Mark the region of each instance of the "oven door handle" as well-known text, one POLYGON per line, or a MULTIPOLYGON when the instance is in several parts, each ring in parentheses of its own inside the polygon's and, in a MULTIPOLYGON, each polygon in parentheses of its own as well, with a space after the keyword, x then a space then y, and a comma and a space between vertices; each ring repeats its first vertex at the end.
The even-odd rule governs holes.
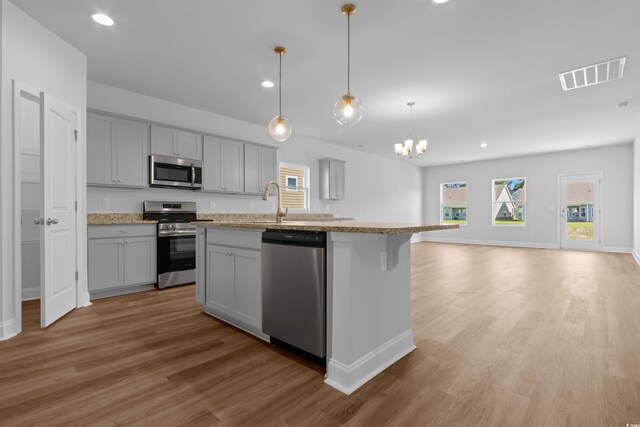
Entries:
POLYGON ((161 230, 159 231, 158 232, 158 237, 170 237, 191 236, 195 236, 197 231, 193 230, 175 230, 167 231, 161 230))
POLYGON ((193 163, 191 163, 191 185, 193 186, 195 185, 196 175, 196 169, 193 163))

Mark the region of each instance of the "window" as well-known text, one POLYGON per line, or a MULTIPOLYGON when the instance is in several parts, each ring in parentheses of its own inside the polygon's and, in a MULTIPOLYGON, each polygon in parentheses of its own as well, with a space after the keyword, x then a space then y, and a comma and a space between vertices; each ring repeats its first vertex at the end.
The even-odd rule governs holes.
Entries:
POLYGON ((279 182, 282 193, 282 207, 292 209, 309 210, 309 166, 286 163, 280 163, 279 174, 279 182))
POLYGON ((457 182, 455 183, 444 183, 440 185, 441 220, 441 224, 456 224, 467 225, 467 182, 457 182))
POLYGON ((492 182, 493 206, 493 226, 524 226, 526 223, 525 213, 526 197, 526 178, 509 178, 507 179, 494 179, 492 182))

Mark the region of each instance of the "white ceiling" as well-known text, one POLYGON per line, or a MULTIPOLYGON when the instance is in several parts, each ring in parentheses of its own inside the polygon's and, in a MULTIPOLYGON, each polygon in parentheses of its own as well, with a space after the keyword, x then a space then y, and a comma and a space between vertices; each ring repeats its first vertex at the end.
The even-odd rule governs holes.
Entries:
POLYGON ((280 43, 289 49, 283 60, 283 114, 291 120, 295 133, 346 146, 368 145, 365 150, 394 158, 393 144, 408 137, 408 101, 414 101, 415 136, 429 139, 430 149, 418 164, 434 165, 627 142, 637 135, 640 97, 640 0, 454 0, 439 6, 428 0, 357 0, 358 11, 352 20, 352 92, 362 100, 365 110, 362 122, 347 129, 336 124, 331 110, 336 99, 346 91, 346 19, 340 12, 341 0, 12 0, 16 5, 89 56, 89 79, 266 126, 277 113, 277 90, 260 87, 262 79, 277 79, 277 57, 272 48, 280 43), (624 79, 563 94, 557 73, 620 56, 628 56, 624 79), (96 25, 89 16, 97 10, 113 17, 115 25, 109 28, 96 25), (631 101, 626 110, 615 107, 620 101, 631 101), (483 140, 489 144, 485 150, 478 147, 483 140))

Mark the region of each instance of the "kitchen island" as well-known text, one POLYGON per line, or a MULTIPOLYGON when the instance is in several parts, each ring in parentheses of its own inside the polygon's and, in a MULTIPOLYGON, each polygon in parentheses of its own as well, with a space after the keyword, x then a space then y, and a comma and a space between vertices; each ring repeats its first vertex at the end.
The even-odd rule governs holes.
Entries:
POLYGON ((313 231, 326 232, 326 383, 346 394, 350 394, 415 348, 411 323, 410 282, 410 239, 414 233, 457 228, 459 225, 438 225, 344 221, 287 221, 280 223, 264 221, 210 221, 194 223, 198 226, 196 247, 198 269, 196 287, 196 301, 204 306, 206 312, 266 340, 268 336, 262 332, 260 257, 262 231, 270 230, 313 231), (234 286, 227 286, 224 282, 234 282, 234 286), (231 256, 233 260, 233 266, 227 261, 231 256))

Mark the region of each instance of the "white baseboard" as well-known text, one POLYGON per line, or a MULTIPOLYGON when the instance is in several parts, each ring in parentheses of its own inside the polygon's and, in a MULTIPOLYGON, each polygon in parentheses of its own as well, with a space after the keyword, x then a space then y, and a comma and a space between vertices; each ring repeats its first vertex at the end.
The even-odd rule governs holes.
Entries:
POLYGON ((635 250, 631 253, 638 264, 639 266, 640 264, 640 252, 639 252, 635 250))
POLYGON ((0 322, 0 341, 9 339, 17 335, 16 330, 16 325, 14 319, 10 319, 4 322, 0 322))
POLYGON ((333 359, 330 359, 327 367, 327 376, 325 383, 348 395, 349 395, 391 365, 415 349, 412 330, 408 330, 393 338, 348 366, 341 363, 333 359))
POLYGON ((32 287, 28 288, 23 288, 22 291, 22 301, 32 300, 39 299, 40 297, 40 287, 32 287))
POLYGON ((493 241, 489 240, 471 240, 448 238, 435 238, 426 236, 421 238, 419 241, 426 242, 451 243, 462 244, 495 246, 514 247, 545 249, 559 249, 557 244, 534 243, 516 242, 493 241))
POLYGON ((620 247, 614 247, 607 246, 603 247, 603 252, 620 253, 632 253, 633 249, 632 248, 620 247))

